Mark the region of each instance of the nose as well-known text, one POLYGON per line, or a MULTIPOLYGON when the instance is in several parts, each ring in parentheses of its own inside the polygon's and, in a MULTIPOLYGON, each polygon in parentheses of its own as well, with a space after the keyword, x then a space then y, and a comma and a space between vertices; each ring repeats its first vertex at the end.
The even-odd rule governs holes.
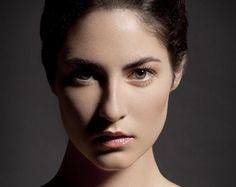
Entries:
POLYGON ((103 87, 103 92, 100 106, 99 111, 99 113, 100 117, 104 118, 108 121, 112 123, 113 123, 122 119, 126 117, 126 109, 124 101, 124 92, 122 92, 122 89, 120 85, 117 81, 112 81, 112 83, 108 84, 109 85, 104 88, 103 87))

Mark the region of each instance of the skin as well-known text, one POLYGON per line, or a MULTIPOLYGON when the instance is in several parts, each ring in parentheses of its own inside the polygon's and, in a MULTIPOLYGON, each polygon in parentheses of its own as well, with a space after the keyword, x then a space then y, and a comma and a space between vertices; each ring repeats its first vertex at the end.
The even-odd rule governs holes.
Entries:
POLYGON ((149 31, 149 27, 137 17, 136 13, 129 10, 118 10, 97 10, 89 14, 81 21, 76 23, 70 30, 64 47, 61 51, 58 58, 58 65, 55 84, 51 85, 53 91, 57 96, 65 129, 70 139, 69 145, 60 171, 54 182, 65 178, 71 186, 137 186, 177 186, 164 178, 159 171, 154 158, 152 148, 164 125, 166 118, 170 92, 178 86, 182 75, 182 70, 173 73, 167 50, 161 41, 149 31), (107 131, 114 132, 120 131, 133 136, 128 144, 118 149, 97 147, 91 142, 97 134, 107 131))

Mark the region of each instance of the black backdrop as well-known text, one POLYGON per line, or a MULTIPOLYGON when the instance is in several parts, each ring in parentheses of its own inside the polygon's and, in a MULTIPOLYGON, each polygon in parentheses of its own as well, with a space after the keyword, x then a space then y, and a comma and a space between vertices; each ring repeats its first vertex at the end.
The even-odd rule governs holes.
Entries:
MULTIPOLYGON (((162 173, 180 185, 192 187, 232 187, 236 186, 236 141, 235 112, 236 80, 235 76, 236 66, 236 49, 235 45, 236 39, 236 2, 232 0, 203 0, 193 1, 187 0, 190 24, 189 31, 189 57, 187 70, 181 85, 171 96, 168 117, 164 130, 155 146, 156 157, 162 173)), ((2 0, 0 4, 0 117, 0 187, 37 187, 49 180, 56 172, 63 156, 66 143, 66 137, 59 116, 56 99, 50 92, 40 60, 39 20, 43 5, 43 1, 29 0, 2 0)))

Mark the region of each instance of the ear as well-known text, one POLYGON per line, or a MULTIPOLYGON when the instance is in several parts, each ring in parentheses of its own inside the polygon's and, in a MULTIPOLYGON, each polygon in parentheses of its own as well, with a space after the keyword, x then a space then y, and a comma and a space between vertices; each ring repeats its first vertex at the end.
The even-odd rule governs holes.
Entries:
POLYGON ((187 59, 186 55, 184 55, 181 62, 179 66, 175 71, 174 69, 173 75, 174 73, 174 77, 173 81, 171 91, 175 90, 179 85, 180 83, 184 72, 185 66, 187 59))

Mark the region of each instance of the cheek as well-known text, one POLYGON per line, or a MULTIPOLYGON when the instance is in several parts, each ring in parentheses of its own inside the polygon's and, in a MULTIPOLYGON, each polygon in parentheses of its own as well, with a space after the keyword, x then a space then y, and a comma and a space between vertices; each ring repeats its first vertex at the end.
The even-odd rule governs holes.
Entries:
POLYGON ((62 92, 61 90, 62 95, 59 95, 59 99, 60 107, 63 119, 65 125, 78 126, 86 126, 93 116, 96 111, 99 101, 100 95, 100 91, 98 90, 100 89, 87 87, 88 88, 83 89, 69 88, 65 88, 62 92))
POLYGON ((136 96, 136 100, 132 102, 132 106, 130 106, 130 115, 132 116, 133 122, 134 120, 136 124, 139 124, 139 127, 140 131, 146 132, 148 136, 152 134, 154 136, 158 136, 161 131, 164 125, 166 117, 168 105, 169 94, 170 92, 169 87, 167 88, 158 88, 156 87, 155 89, 151 88, 151 89, 146 91, 140 95, 136 96))

